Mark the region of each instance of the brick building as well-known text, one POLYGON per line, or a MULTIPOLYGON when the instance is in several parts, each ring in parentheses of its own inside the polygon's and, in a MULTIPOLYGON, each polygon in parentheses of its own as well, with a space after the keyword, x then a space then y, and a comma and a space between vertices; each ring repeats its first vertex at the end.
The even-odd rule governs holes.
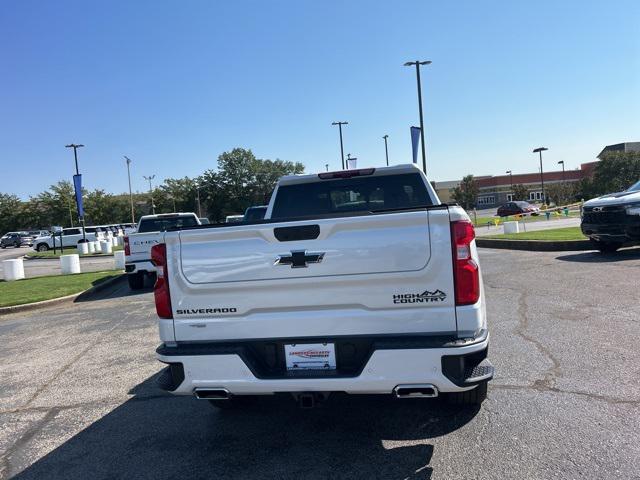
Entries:
MULTIPOLYGON (((532 173, 492 176, 473 176, 479 187, 477 208, 493 208, 513 200, 512 185, 522 184, 528 191, 527 200, 534 202, 542 202, 542 188, 539 172, 532 173)), ((554 171, 544 172, 544 179, 545 191, 548 185, 566 182, 574 183, 592 175, 598 161, 581 164, 580 169, 561 171, 554 171)), ((442 202, 453 202, 452 190, 460 184, 460 180, 453 181, 434 182, 434 187, 442 202)), ((600 160, 604 154, 610 152, 640 152, 640 142, 625 142, 617 144, 607 145, 596 157, 600 160)))

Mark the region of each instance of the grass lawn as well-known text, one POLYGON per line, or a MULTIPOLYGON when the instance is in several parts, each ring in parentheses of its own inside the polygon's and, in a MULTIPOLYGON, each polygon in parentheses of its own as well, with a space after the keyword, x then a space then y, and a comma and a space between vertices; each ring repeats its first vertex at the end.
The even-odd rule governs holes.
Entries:
POLYGON ((0 307, 13 306, 56 298, 81 292, 109 278, 120 275, 120 272, 112 271, 84 273, 69 275, 58 275, 32 278, 8 282, 4 280, 0 281, 0 307))
MULTIPOLYGON (((36 259, 58 258, 63 254, 74 254, 78 253, 76 248, 69 247, 65 247, 64 252, 61 253, 59 249, 56 249, 55 255, 52 249, 45 252, 38 252, 31 249, 26 254, 27 258, 36 259)), ((124 246, 116 246, 111 248, 115 251, 122 250, 124 246)), ((96 255, 95 252, 94 254, 80 255, 80 257, 91 256, 96 255)), ((106 254, 105 257, 113 255, 111 254, 106 254)))
MULTIPOLYGON (((517 219, 513 216, 506 217, 488 216, 478 216, 476 221, 474 223, 475 226, 486 226, 490 221, 492 225, 494 221, 498 220, 500 225, 507 221, 514 221, 517 219)), ((564 218, 573 218, 581 216, 579 211, 570 211, 568 217, 563 214, 557 215, 552 214, 549 220, 564 218)), ((527 216, 524 223, 543 221, 547 221, 545 213, 541 213, 540 215, 534 216, 527 216)), ((474 220, 472 211, 469 215, 473 223, 474 220)), ((521 219, 517 221, 522 221, 521 219)))
POLYGON ((481 238, 518 240, 560 241, 566 241, 583 240, 588 239, 582 233, 580 227, 568 227, 562 228, 544 230, 527 232, 522 232, 515 234, 503 234, 487 236, 481 238))

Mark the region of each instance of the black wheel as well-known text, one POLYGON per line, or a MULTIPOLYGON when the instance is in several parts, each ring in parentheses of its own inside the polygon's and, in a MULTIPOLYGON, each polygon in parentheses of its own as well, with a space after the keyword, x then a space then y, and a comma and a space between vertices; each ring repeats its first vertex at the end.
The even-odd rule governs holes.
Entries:
POLYGON ((14 245, 15 248, 19 248, 21 247, 21 243, 20 242, 16 242, 14 245))
POLYGON ((480 405, 487 397, 487 392, 488 382, 479 383, 476 388, 468 391, 460 392, 447 393, 446 398, 447 402, 452 405, 480 405))
POLYGON ((6 245, 2 244, 1 243, 0 248, 5 249, 6 247, 6 245))
POLYGON ((144 274, 139 272, 138 273, 128 274, 127 277, 128 283, 131 290, 138 290, 143 288, 144 284, 144 274))
POLYGON ((45 252, 49 250, 49 248, 47 244, 43 243, 37 245, 37 251, 41 252, 45 252))
POLYGON ((617 242, 607 242, 597 241, 591 240, 594 247, 602 253, 615 253, 620 247, 621 249, 622 244, 617 242))

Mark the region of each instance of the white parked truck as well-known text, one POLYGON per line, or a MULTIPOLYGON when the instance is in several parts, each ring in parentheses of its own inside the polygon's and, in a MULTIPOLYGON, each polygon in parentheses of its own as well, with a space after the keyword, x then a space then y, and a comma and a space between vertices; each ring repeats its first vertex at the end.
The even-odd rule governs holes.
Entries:
POLYGON ((310 406, 334 392, 394 395, 401 398, 445 396, 456 404, 482 403, 494 370, 487 357, 489 337, 483 288, 472 224, 462 207, 442 205, 422 172, 411 164, 391 167, 281 177, 263 220, 238 224, 212 225, 165 232, 162 242, 152 248, 152 260, 159 273, 154 290, 161 342, 157 350, 158 359, 168 365, 159 378, 160 387, 177 395, 193 395, 219 406, 236 404, 245 397, 289 392, 304 406, 310 406))
POLYGON ((125 265, 129 287, 133 290, 143 289, 145 277, 150 276, 154 277, 157 271, 151 262, 151 248, 161 241, 162 232, 172 228, 190 227, 200 225, 198 217, 193 213, 170 213, 168 214, 146 215, 141 217, 138 223, 136 232, 124 237, 125 265))

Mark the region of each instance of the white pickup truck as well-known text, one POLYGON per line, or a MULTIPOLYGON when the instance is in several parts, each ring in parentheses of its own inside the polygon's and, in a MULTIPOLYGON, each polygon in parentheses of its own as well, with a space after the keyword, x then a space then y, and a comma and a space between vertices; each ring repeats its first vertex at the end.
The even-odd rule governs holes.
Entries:
POLYGON ((400 398, 445 396, 457 404, 479 404, 486 398, 487 384, 495 371, 487 358, 489 337, 484 296, 473 227, 463 208, 441 204, 423 173, 411 164, 392 167, 281 177, 263 220, 225 225, 209 225, 164 233, 164 241, 152 248, 152 260, 159 272, 154 291, 162 344, 157 349, 157 358, 168 365, 159 378, 161 388, 179 395, 193 395, 219 406, 237 405, 245 397, 289 392, 306 408, 336 392, 395 395, 400 398))
POLYGON ((170 213, 168 214, 146 215, 140 218, 136 231, 124 237, 125 265, 129 287, 133 290, 143 289, 145 276, 154 277, 157 271, 151 262, 151 248, 160 242, 163 232, 168 229, 200 225, 200 221, 194 213, 170 213))

